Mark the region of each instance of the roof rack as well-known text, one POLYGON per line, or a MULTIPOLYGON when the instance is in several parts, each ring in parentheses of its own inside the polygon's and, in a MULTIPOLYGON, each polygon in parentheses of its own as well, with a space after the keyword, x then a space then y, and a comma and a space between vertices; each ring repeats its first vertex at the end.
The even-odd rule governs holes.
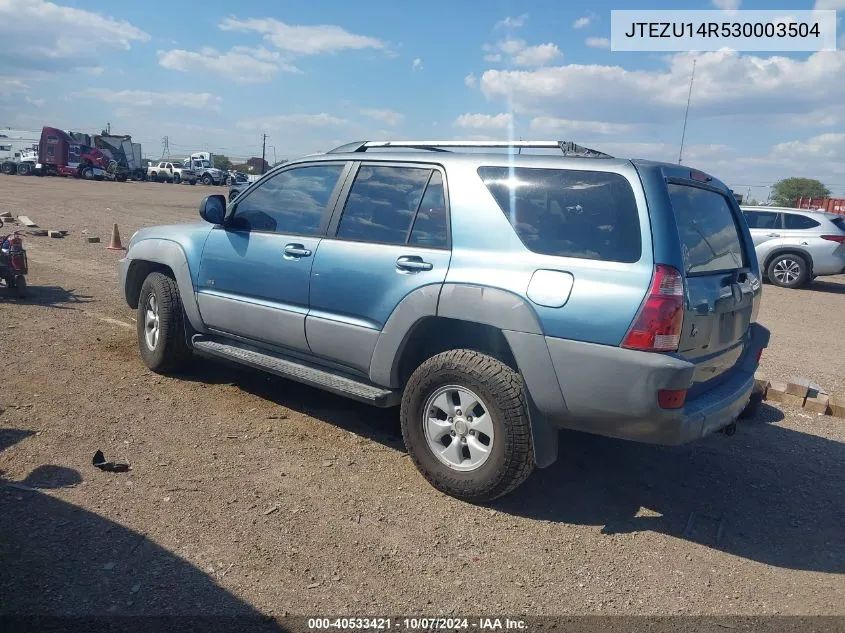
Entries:
POLYGON ((564 156, 596 158, 614 158, 608 154, 579 145, 569 141, 460 141, 450 140, 448 141, 365 141, 346 144, 331 150, 326 153, 361 153, 374 149, 401 148, 441 152, 447 152, 453 149, 480 148, 514 148, 519 150, 526 149, 559 149, 564 156))

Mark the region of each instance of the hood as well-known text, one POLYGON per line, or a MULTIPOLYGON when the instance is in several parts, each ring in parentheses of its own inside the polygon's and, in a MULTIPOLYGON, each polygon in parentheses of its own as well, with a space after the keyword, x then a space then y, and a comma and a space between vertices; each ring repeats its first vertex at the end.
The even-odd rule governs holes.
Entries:
POLYGON ((130 239, 127 248, 129 248, 134 244, 147 239, 163 239, 179 243, 202 237, 214 227, 209 223, 201 221, 189 223, 156 226, 143 228, 134 233, 130 239))

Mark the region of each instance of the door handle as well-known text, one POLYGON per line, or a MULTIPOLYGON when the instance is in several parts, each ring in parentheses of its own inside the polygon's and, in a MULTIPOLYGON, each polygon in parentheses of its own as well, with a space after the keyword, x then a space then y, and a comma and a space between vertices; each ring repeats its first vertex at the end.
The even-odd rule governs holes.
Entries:
POLYGON ((303 244, 295 244, 287 244, 284 249, 285 256, 290 258, 307 257, 311 255, 312 251, 308 249, 304 248, 303 244))
POLYGON ((780 234, 776 233, 771 233, 766 235, 768 236, 766 237, 780 237, 780 234))
POLYGON ((423 261, 419 256, 402 256, 397 259, 396 263, 397 269, 415 272, 432 270, 433 266, 431 263, 423 261))

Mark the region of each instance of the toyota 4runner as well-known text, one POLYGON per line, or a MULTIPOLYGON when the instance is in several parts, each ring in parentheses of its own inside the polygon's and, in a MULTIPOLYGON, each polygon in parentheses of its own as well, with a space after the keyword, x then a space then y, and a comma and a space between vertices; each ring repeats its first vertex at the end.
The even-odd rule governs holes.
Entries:
POLYGON ((222 195, 207 196, 199 207, 204 223, 146 228, 133 235, 118 269, 127 305, 137 310, 138 339, 142 360, 157 373, 176 370, 194 354, 239 363, 380 407, 400 406, 401 428, 407 450, 419 470, 437 489, 470 502, 485 502, 504 495, 557 458, 559 429, 574 429, 616 438, 670 445, 688 442, 733 426, 749 404, 755 371, 770 333, 756 322, 761 296, 760 272, 748 227, 730 190, 713 176, 679 165, 620 159, 566 142, 362 142, 284 164, 244 190, 228 207, 222 195), (558 155, 529 154, 534 150, 554 150, 558 155))

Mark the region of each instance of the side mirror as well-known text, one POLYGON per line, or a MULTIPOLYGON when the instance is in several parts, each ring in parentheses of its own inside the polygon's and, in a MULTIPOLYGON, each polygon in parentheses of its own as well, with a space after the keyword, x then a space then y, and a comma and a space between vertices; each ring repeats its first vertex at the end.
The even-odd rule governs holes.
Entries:
POLYGON ((204 198, 200 204, 199 213, 201 218, 212 224, 219 225, 223 224, 226 208, 226 204, 225 197, 220 194, 214 194, 204 198))

